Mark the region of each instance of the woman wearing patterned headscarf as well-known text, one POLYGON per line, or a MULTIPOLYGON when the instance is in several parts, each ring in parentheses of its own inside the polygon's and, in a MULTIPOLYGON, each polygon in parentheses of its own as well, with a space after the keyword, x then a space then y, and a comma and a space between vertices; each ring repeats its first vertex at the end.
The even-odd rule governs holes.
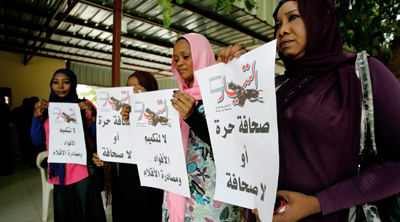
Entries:
POLYGON ((185 150, 191 198, 187 198, 170 192, 165 192, 164 196, 163 215, 163 221, 179 222, 188 221, 240 221, 241 216, 238 207, 214 200, 216 170, 204 110, 198 82, 193 72, 215 64, 215 58, 209 42, 204 36, 194 33, 190 33, 182 36, 177 40, 174 46, 172 65, 172 71, 179 84, 179 91, 175 91, 171 101, 174 108, 180 113, 182 138, 185 150), (203 177, 198 177, 200 173, 203 177))
MULTIPOLYGON (((274 14, 275 22, 275 34, 278 52, 286 68, 285 74, 276 78, 280 160, 280 164, 277 196, 289 201, 285 212, 274 215, 273 221, 320 221, 327 222, 348 221, 356 216, 352 207, 361 204, 381 200, 400 191, 400 177, 397 176, 400 171, 400 94, 400 85, 391 72, 377 59, 369 57, 368 61, 372 83, 374 110, 376 143, 379 156, 377 161, 358 173, 358 167, 360 144, 360 130, 362 106, 362 98, 360 81, 355 72, 356 53, 343 53, 341 35, 337 24, 335 7, 330 0, 305 0, 291 1, 285 0, 280 2, 274 14)), ((230 57, 241 56, 234 53, 242 47, 235 46, 223 50, 220 57, 225 63, 230 57)))
MULTIPOLYGON (((93 187, 89 178, 88 170, 86 165, 63 163, 49 163, 48 172, 49 177, 48 182, 54 185, 53 197, 54 209, 54 222, 64 221, 66 222, 73 221, 87 221, 94 222, 106 220, 100 191, 93 187)), ((90 149, 90 152, 95 151, 95 142, 94 144, 96 129, 96 110, 93 104, 87 100, 80 100, 76 92, 77 84, 77 80, 76 76, 71 70, 65 69, 59 69, 54 74, 50 82, 50 87, 51 91, 49 101, 42 99, 36 103, 32 119, 31 134, 32 141, 34 145, 38 146, 47 141, 47 149, 49 145, 49 128, 48 109, 49 102, 56 102, 77 103, 82 111, 82 120, 84 127, 84 132, 86 139, 86 149, 90 149)))

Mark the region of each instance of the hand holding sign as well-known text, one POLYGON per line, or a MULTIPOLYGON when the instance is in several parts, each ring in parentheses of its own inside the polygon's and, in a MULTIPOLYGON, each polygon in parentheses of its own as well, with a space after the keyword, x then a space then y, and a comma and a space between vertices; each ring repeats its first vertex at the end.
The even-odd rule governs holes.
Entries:
POLYGON ((87 101, 83 101, 78 104, 79 106, 82 110, 86 110, 88 111, 90 116, 91 116, 93 122, 96 122, 96 110, 91 103, 85 102, 87 101))
POLYGON ((239 44, 235 44, 235 46, 230 45, 230 46, 223 48, 222 48, 218 57, 217 63, 223 62, 226 63, 234 58, 238 58, 242 55, 246 53, 246 50, 242 49, 242 46, 239 44))
POLYGON ((127 106, 123 107, 122 111, 120 113, 122 117, 122 120, 128 123, 130 123, 129 118, 129 114, 131 111, 131 106, 129 105, 125 105, 127 106))
POLYGON ((35 118, 40 117, 44 110, 44 109, 48 108, 48 103, 49 105, 48 101, 44 100, 45 99, 41 99, 36 103, 35 104, 34 109, 34 113, 33 115, 35 118))
POLYGON ((196 107, 196 101, 193 97, 186 93, 178 90, 176 90, 173 95, 173 99, 171 99, 172 104, 173 106, 179 113, 184 120, 188 118, 194 111, 196 107))

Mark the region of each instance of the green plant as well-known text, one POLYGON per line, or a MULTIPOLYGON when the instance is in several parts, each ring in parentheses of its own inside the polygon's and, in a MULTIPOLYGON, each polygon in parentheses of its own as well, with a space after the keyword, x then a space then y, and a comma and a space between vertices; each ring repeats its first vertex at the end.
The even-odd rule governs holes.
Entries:
POLYGON ((400 13, 400 5, 398 0, 333 0, 337 10, 338 23, 342 34, 345 51, 359 51, 366 50, 369 54, 378 58, 384 61, 388 61, 393 57, 392 50, 392 42, 395 37, 400 35, 399 21, 398 16, 400 13))
MULTIPOLYGON (((169 27, 171 23, 172 7, 172 1, 174 0, 158 0, 158 5, 162 7, 163 9, 163 21, 164 27, 169 27)), ((223 10, 225 11, 227 15, 231 13, 234 7, 234 5, 233 5, 236 1, 240 2, 244 0, 241 0, 211 0, 211 1, 210 5, 215 6, 215 11, 223 10)), ((246 9, 250 11, 257 7, 255 1, 253 0, 245 0, 244 1, 246 9)), ((176 0, 176 3, 180 5, 180 4, 184 3, 184 0, 176 0)))
MULTIPOLYGON (((171 23, 172 7, 172 0, 158 0, 158 5, 162 7, 163 7, 163 21, 164 27, 169 27, 171 23)), ((183 0, 176 0, 176 3, 181 4, 185 1, 183 0)))
MULTIPOLYGON (((234 5, 233 5, 236 1, 239 2, 244 1, 242 0, 211 0, 211 5, 214 6, 215 6, 215 11, 223 10, 225 11, 227 15, 231 13, 234 7, 234 5)), ((249 11, 250 11, 257 7, 256 4, 257 3, 253 0, 244 0, 245 5, 246 9, 249 11)))

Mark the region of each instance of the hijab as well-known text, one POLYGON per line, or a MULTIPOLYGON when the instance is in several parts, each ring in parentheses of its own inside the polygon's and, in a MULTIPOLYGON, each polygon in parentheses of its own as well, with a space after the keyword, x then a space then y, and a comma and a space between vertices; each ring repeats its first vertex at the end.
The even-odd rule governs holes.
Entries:
MULTIPOLYGON (((200 34, 194 33, 190 33, 184 35, 179 38, 176 42, 182 39, 184 39, 188 41, 190 45, 193 65, 193 71, 199 70, 215 64, 215 56, 213 52, 210 44, 206 37, 200 34)), ((168 192, 167 200, 169 216, 172 222, 179 222, 184 221, 185 210, 186 202, 186 198, 171 192, 168 192)), ((199 86, 196 77, 193 73, 194 82, 192 88, 188 88, 188 83, 182 79, 175 67, 176 62, 172 56, 172 71, 174 75, 178 82, 180 91, 186 92, 196 100, 196 104, 202 99, 199 86)), ((182 140, 186 157, 187 143, 188 145, 189 134, 190 128, 186 122, 180 119, 180 124, 182 136, 182 140)))
POLYGON ((49 102, 63 102, 74 103, 78 101, 78 96, 76 91, 77 87, 77 78, 74 72, 68 69, 59 69, 54 73, 52 78, 50 82, 50 86, 51 92, 49 98, 49 102), (56 95, 52 88, 52 83, 55 75, 59 73, 62 73, 66 75, 70 78, 70 89, 66 97, 60 97, 56 95))
MULTIPOLYGON (((77 85, 77 78, 74 72, 68 69, 58 69, 53 75, 53 76, 50 82, 50 88, 51 92, 49 98, 49 102, 57 102, 78 103, 79 101, 78 96, 76 91, 77 85), (52 86, 54 76, 59 73, 62 73, 68 76, 70 80, 70 88, 68 94, 64 97, 60 97, 53 91, 52 86)), ((65 184, 65 164, 63 163, 50 163, 49 166, 49 178, 52 179, 53 177, 58 178, 62 191, 65 184)), ((43 121, 45 121, 48 117, 48 109, 46 109, 43 114, 42 122, 43 121)))
MULTIPOLYGON (((343 51, 341 34, 338 25, 337 27, 336 11, 334 6, 330 0, 298 0, 298 8, 300 15, 303 20, 306 27, 307 35, 306 56, 335 53, 342 53, 343 51)), ((276 21, 277 15, 280 8, 283 4, 289 1, 295 1, 293 0, 281 0, 274 12, 273 16, 276 21)), ((279 55, 286 65, 292 66, 291 62, 295 62, 285 59, 282 53, 278 52, 279 55)), ((276 28, 275 30, 274 36, 276 36, 276 28)))
POLYGON ((141 71, 136 71, 128 77, 128 81, 133 76, 137 78, 140 85, 144 87, 147 91, 151 91, 158 90, 158 85, 156 79, 150 73, 141 71))
MULTIPOLYGON (((343 46, 341 34, 337 23, 336 14, 336 10, 331 0, 298 0, 298 7, 300 15, 304 22, 307 35, 306 52, 304 57, 297 60, 286 59, 282 53, 278 51, 278 53, 285 65, 286 70, 283 76, 276 78, 276 84, 280 85, 285 80, 294 76, 297 81, 297 85, 292 81, 288 84, 284 84, 277 92, 278 106, 284 105, 296 92, 300 81, 304 86, 304 79, 310 80, 322 74, 327 75, 336 73, 340 70, 346 71, 350 69, 350 65, 355 63, 356 53, 343 53, 343 46), (285 95, 290 91, 291 95, 285 95)), ((282 5, 290 0, 281 0, 272 17, 276 18, 279 10, 282 5)), ((352 88, 359 83, 358 80, 356 82, 352 81, 348 87, 352 88)))

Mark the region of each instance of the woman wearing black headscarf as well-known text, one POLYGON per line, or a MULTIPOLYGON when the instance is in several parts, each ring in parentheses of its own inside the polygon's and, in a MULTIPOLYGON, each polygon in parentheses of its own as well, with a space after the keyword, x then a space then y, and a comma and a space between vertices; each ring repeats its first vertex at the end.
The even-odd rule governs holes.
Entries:
MULTIPOLYGON (((105 177, 106 191, 111 190, 112 196, 112 214, 113 222, 123 222, 127 221, 127 218, 132 218, 132 221, 142 221, 157 222, 161 221, 162 215, 162 210, 163 190, 149 187, 144 187, 140 185, 138 170, 136 164, 114 163, 105 163, 99 159, 96 152, 93 156, 93 160, 97 166, 101 166, 106 165, 105 170, 108 169, 107 165, 111 164, 111 179, 105 177)), ((137 71, 128 77, 127 86, 134 86, 137 94, 139 89, 141 92, 158 90, 158 85, 156 79, 148 72, 137 71)), ((121 112, 122 118, 129 123, 129 119, 125 117, 129 116, 130 106, 126 106, 121 112)), ((104 173, 107 175, 108 171, 104 173)))
MULTIPOLYGON (((389 70, 381 62, 369 56, 368 60, 372 82, 375 125, 375 136, 379 158, 377 162, 357 173, 360 145, 361 102, 362 98, 360 82, 355 72, 356 53, 343 53, 341 35, 337 24, 335 8, 330 0, 302 0, 294 1, 282 0, 273 15, 276 21, 275 30, 278 52, 286 68, 285 75, 275 78, 276 86, 279 138, 280 164, 277 196, 285 199, 289 202, 285 211, 274 216, 273 221, 322 221, 327 222, 348 221, 355 211, 348 210, 353 206, 383 199, 400 191, 400 136, 400 85, 389 70)), ((236 45, 222 50, 219 60, 225 62, 243 53, 240 46, 236 45)))
MULTIPOLYGON (((54 208, 54 222, 64 221, 67 222, 73 221, 92 222, 98 222, 106 221, 104 210, 100 193, 100 191, 94 187, 89 179, 88 174, 87 166, 78 164, 60 163, 49 163, 48 172, 48 182, 54 184, 53 198, 54 208)), ((54 74, 50 82, 51 93, 48 101, 41 99, 35 105, 34 111, 32 119, 31 134, 32 143, 37 146, 42 144, 47 140, 47 149, 49 145, 49 127, 48 108, 49 102, 56 102, 77 103, 82 111, 82 118, 86 143, 86 148, 91 150, 88 152, 93 152, 95 148, 94 140, 96 131, 96 111, 94 105, 88 100, 80 100, 76 92, 77 84, 77 80, 76 76, 71 70, 65 69, 59 69, 54 74)))

